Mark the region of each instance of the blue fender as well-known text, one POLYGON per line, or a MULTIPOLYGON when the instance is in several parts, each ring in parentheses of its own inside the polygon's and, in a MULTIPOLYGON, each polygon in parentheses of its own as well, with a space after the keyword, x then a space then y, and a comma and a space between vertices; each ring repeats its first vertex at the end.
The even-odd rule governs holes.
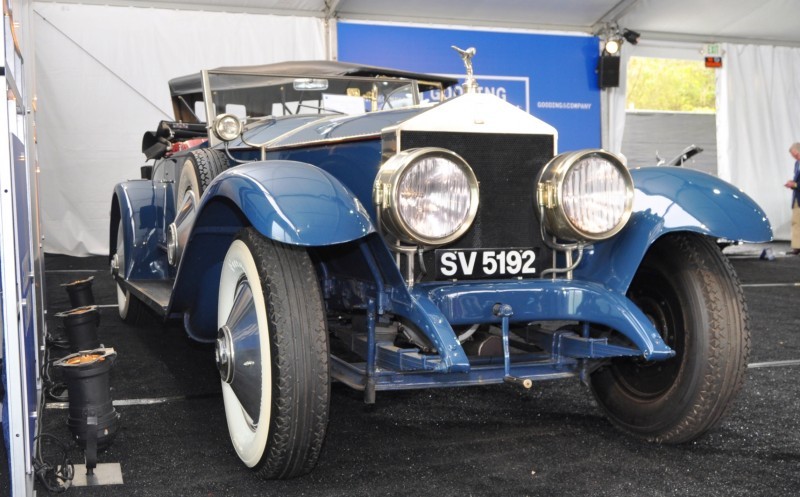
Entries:
POLYGON ((159 249, 159 245, 155 235, 157 226, 163 215, 154 201, 153 183, 148 180, 132 180, 115 185, 110 220, 109 254, 113 254, 116 248, 118 224, 121 219, 124 232, 125 253, 126 257, 124 262, 125 274, 121 276, 127 279, 148 279, 157 278, 162 279, 168 277, 168 267, 165 261, 159 263, 164 257, 163 251, 159 249))
POLYGON ((766 242, 772 240, 772 229, 765 213, 752 198, 734 186, 716 177, 694 170, 676 167, 649 167, 630 170, 636 189, 631 219, 621 233, 609 240, 597 243, 587 249, 582 262, 575 272, 575 278, 598 282, 615 291, 625 293, 637 269, 649 247, 660 237, 668 233, 686 231, 735 241, 756 242, 766 242))
POLYGON ((271 160, 234 167, 217 177, 204 195, 199 211, 197 223, 202 221, 205 206, 222 198, 229 200, 244 214, 255 228, 268 238, 288 244, 308 246, 321 246, 349 242, 375 231, 367 212, 355 196, 333 176, 319 168, 307 163, 285 160, 271 160))
POLYGON ((267 238, 283 243, 304 246, 321 246, 345 243, 365 236, 376 231, 369 216, 355 195, 330 174, 315 166, 305 163, 286 160, 272 160, 245 164, 229 169, 213 180, 204 194, 178 269, 169 312, 173 313, 191 310, 191 319, 185 322, 190 335, 198 339, 213 339, 216 335, 217 284, 224 256, 235 234, 245 226, 251 225, 267 238))

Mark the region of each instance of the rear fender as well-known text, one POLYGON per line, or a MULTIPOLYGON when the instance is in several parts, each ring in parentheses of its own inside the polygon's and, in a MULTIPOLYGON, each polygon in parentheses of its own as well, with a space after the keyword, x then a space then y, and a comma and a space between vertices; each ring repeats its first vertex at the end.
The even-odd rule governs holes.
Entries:
POLYGON ((125 279, 162 279, 168 277, 168 265, 166 265, 163 251, 159 249, 157 237, 155 235, 159 219, 163 214, 156 205, 152 183, 147 180, 134 180, 116 184, 112 198, 109 231, 109 257, 117 252, 117 236, 120 223, 124 233, 123 239, 125 244, 125 261, 121 261, 125 270, 125 274, 119 275, 125 279))
POLYGON ((339 244, 358 239, 375 231, 368 214, 356 197, 333 176, 313 165, 294 161, 275 160, 251 163, 229 169, 214 179, 203 196, 195 222, 180 261, 170 307, 170 313, 190 312, 185 324, 191 336, 197 339, 214 339, 216 335, 218 281, 224 256, 236 233, 245 226, 252 226, 265 236, 278 242, 309 247, 339 244))
POLYGON ((649 247, 660 237, 673 232, 687 231, 735 241, 754 242, 764 242, 772 240, 772 229, 764 211, 746 194, 732 185, 711 175, 690 169, 667 167, 637 168, 630 171, 636 187, 632 216, 625 228, 615 238, 594 244, 586 250, 583 261, 575 271, 575 278, 597 282, 620 293, 625 293, 649 247))

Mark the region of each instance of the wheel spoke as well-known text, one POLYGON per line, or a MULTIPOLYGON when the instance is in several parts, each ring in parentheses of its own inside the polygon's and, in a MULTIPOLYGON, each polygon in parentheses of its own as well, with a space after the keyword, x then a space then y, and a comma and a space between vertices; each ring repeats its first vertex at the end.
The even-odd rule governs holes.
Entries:
POLYGON ((251 288, 244 279, 237 287, 232 308, 225 324, 219 331, 216 354, 218 367, 223 380, 230 385, 244 411, 250 419, 252 429, 259 418, 262 393, 262 364, 259 333, 255 304, 251 288))

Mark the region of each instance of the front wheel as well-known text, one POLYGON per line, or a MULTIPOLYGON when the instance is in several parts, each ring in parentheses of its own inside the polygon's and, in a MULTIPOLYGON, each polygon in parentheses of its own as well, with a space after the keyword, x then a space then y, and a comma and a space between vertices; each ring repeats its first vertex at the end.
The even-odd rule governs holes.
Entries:
POLYGON ((267 479, 291 478, 310 472, 319 456, 327 427, 330 391, 328 338, 322 298, 314 268, 305 249, 270 241, 250 227, 240 232, 230 246, 224 260, 219 284, 217 362, 222 380, 222 391, 229 434, 237 454, 246 465, 267 479))
POLYGON ((667 443, 682 443, 695 439, 716 425, 727 411, 743 383, 749 352, 749 322, 742 289, 731 265, 711 240, 696 234, 672 234, 659 239, 646 255, 629 288, 628 296, 651 320, 667 344, 676 351, 676 356, 666 361, 646 361, 639 359, 615 359, 610 365, 597 370, 591 377, 591 386, 596 399, 612 422, 625 431, 652 441, 667 443))

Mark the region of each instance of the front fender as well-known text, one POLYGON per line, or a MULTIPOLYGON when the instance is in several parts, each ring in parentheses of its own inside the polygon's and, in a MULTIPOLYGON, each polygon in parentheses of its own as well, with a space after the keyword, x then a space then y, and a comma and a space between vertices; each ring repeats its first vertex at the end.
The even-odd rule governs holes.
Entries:
POLYGON ((251 225, 267 238, 283 243, 305 246, 320 246, 344 243, 363 237, 375 231, 368 214, 356 197, 333 176, 311 164, 285 160, 273 160, 251 163, 231 168, 215 178, 203 195, 193 227, 180 261, 169 310, 171 314, 189 311, 189 318, 185 323, 190 334, 197 339, 213 339, 216 335, 217 288, 223 259, 234 236, 243 227, 251 225))
POLYGON ((306 163, 284 160, 274 160, 252 163, 232 168, 217 177, 203 197, 197 223, 201 223, 206 205, 223 197, 234 204, 257 230, 270 239, 293 245, 318 246, 342 243, 360 238, 374 231, 372 223, 365 209, 354 195, 333 176, 317 167, 306 163))
POLYGON ((764 242, 772 240, 772 229, 764 211, 746 194, 732 185, 718 178, 702 172, 678 167, 649 167, 630 170, 636 188, 632 216, 626 227, 615 238, 595 244, 586 251, 583 262, 575 271, 575 277, 601 283, 613 290, 624 293, 627 289, 648 248, 660 237, 670 232, 687 231, 735 241, 764 242))

